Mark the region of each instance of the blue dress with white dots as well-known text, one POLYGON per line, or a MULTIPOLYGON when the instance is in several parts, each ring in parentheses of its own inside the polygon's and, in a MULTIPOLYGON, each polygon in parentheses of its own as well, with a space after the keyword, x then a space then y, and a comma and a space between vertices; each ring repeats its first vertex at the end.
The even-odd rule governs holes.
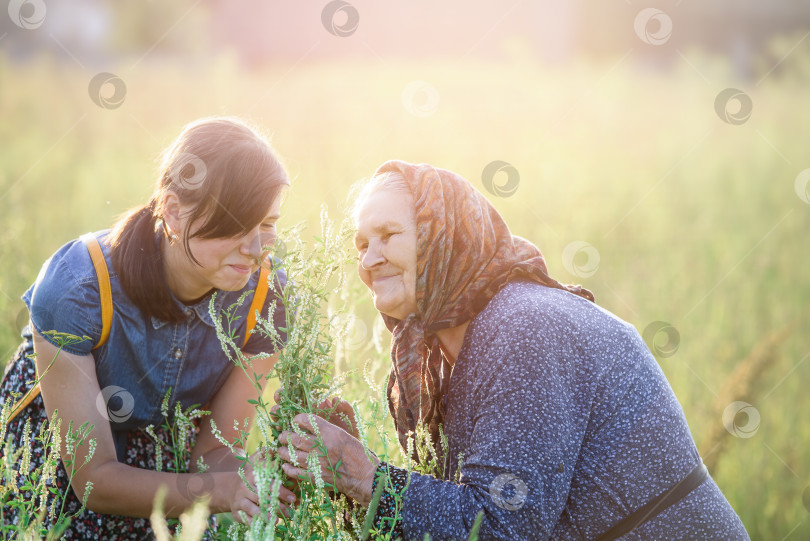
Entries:
MULTIPOLYGON (((507 284, 470 323, 450 379, 446 400, 445 430, 450 442, 445 480, 414 473, 403 497, 401 530, 406 539, 423 539, 428 532, 433 540, 466 539, 479 511, 485 511, 478 539, 530 540, 539 539, 570 540, 595 539, 638 508, 676 484, 699 464, 700 458, 681 407, 663 373, 634 327, 593 303, 565 291, 521 280, 507 284)), ((744 525, 710 476, 690 494, 621 539, 748 540, 744 525)))

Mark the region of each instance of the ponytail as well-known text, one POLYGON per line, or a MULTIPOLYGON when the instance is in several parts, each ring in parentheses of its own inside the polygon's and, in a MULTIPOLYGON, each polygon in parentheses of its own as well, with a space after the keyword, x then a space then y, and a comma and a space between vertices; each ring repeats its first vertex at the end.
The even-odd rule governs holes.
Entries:
POLYGON ((125 292, 133 303, 142 310, 147 317, 154 317, 169 322, 178 322, 183 320, 183 315, 180 309, 172 300, 165 278, 158 245, 157 218, 154 213, 155 203, 150 204, 132 210, 117 222, 109 238, 111 256, 113 267, 125 292))

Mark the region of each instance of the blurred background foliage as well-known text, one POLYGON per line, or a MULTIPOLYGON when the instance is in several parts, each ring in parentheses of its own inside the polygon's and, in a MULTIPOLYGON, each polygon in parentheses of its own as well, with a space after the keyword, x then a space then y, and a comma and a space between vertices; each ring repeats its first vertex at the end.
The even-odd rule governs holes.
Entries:
MULTIPOLYGON (((810 426, 802 418, 810 409, 808 336, 810 195, 800 173, 810 167, 806 141, 810 110, 806 105, 810 60, 810 4, 792 1, 634 2, 501 2, 355 1, 349 6, 360 16, 356 30, 343 38, 330 33, 321 15, 328 2, 179 0, 127 3, 97 0, 10 2, 9 17, 0 12, 0 308, 0 353, 10 358, 27 315, 20 297, 56 248, 83 233, 108 227, 127 208, 147 201, 161 150, 194 118, 220 114, 239 115, 267 131, 294 181, 283 211, 282 227, 306 220, 315 234, 322 202, 340 217, 351 185, 389 158, 428 163, 460 172, 488 196, 514 230, 543 249, 552 276, 590 288, 602 306, 635 325, 641 334, 655 321, 665 322, 678 331, 677 348, 658 359, 682 404, 699 447, 717 481, 755 539, 810 539, 810 426), (514 165, 520 179, 515 195, 501 198, 485 189, 481 171, 495 159, 514 165), (90 99, 88 83, 99 72, 113 73, 127 85, 120 107, 105 109, 90 99), (715 99, 725 88, 737 88, 751 99, 751 117, 735 126, 720 117, 737 114, 741 102, 717 109, 715 99), (650 21, 645 30, 663 42, 654 46, 635 30, 638 16, 644 8, 659 8, 667 18, 650 21), (12 20, 12 3, 29 22, 46 5, 42 24, 26 30, 12 20), (760 418, 748 411, 723 422, 723 413, 734 400, 752 404, 760 418), (597 252, 580 252, 566 261, 563 250, 573 242, 585 242, 597 252), (749 437, 732 436, 736 426, 747 428, 749 437), (593 274, 580 269, 598 263, 593 274)), ((382 330, 382 349, 372 347, 372 331, 380 322, 361 284, 344 305, 358 319, 337 362, 349 375, 348 398, 368 396, 362 373, 365 363, 379 384, 386 374, 387 331, 382 330)), ((332 20, 339 28, 351 21, 345 10, 332 20)), ((669 335, 654 335, 649 341, 653 350, 669 335)))

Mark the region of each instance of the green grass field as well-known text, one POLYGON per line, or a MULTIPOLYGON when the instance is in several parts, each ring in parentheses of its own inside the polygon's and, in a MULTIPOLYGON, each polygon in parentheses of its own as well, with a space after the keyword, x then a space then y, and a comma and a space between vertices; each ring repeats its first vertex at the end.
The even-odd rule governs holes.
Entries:
MULTIPOLYGON (((348 63, 282 66, 247 73, 225 58, 183 69, 171 64, 123 63, 112 71, 126 82, 126 99, 119 109, 102 109, 89 99, 88 84, 95 72, 42 59, 22 67, 0 59, 0 311, 0 352, 6 361, 16 348, 26 315, 20 296, 35 278, 44 260, 65 242, 85 232, 108 227, 119 213, 149 198, 158 155, 187 122, 202 116, 231 113, 266 128, 294 180, 283 211, 282 228, 306 219, 315 229, 322 202, 339 216, 350 185, 390 158, 429 163, 457 171, 486 193, 515 232, 535 242, 545 254, 551 275, 564 282, 581 282, 595 293, 598 303, 643 331, 654 321, 669 322, 680 334, 677 353, 658 359, 684 409, 701 453, 719 452, 712 474, 755 540, 810 539, 810 426, 802 416, 810 412, 809 363, 810 252, 807 248, 810 208, 793 185, 800 172, 810 166, 804 128, 810 124, 806 84, 775 75, 757 84, 731 81, 722 65, 691 57, 702 77, 685 64, 671 73, 641 71, 632 56, 601 64, 549 68, 521 60, 502 64, 348 63), (756 370, 748 388, 727 389, 731 372, 771 333, 791 328, 775 356, 756 370), (733 85, 752 97, 752 117, 742 125, 726 124, 715 112, 715 96, 733 85), (748 401, 761 415, 754 436, 740 439, 723 429, 721 413, 731 401, 748 401), (498 197, 483 190, 482 169, 496 159, 515 166, 521 181, 513 197, 498 197), (598 269, 588 277, 572 275, 566 267, 591 263, 583 253, 565 261, 563 250, 572 242, 585 241, 598 251, 598 269), (425 81, 433 87, 439 103, 403 102, 402 92, 411 81, 425 81), (408 109, 433 107, 436 111, 426 116, 413 115, 408 109)), ((371 340, 375 313, 360 287, 349 305, 362 318, 351 340, 357 345, 371 340)), ((341 359, 341 370, 361 369, 370 356, 379 382, 385 374, 385 356, 359 346, 341 359)), ((360 378, 350 378, 346 396, 360 398, 366 390, 360 378)), ((753 429, 754 417, 735 420, 753 429)))

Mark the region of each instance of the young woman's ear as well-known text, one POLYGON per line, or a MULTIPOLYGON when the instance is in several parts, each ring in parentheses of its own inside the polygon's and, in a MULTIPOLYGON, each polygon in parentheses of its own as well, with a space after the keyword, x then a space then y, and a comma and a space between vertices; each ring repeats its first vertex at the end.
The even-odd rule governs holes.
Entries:
POLYGON ((182 222, 181 217, 181 208, 179 199, 174 191, 168 190, 164 193, 163 200, 163 221, 168 230, 170 235, 175 235, 180 236, 181 232, 181 226, 182 222))

